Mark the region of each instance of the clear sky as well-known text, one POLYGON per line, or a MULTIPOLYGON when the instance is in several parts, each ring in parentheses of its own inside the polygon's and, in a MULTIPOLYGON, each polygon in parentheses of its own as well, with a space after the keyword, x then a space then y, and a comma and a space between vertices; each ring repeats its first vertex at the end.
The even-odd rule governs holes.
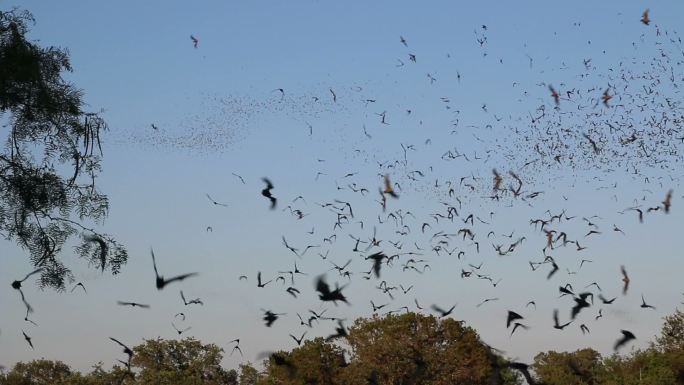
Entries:
MULTIPOLYGON (((104 136, 104 169, 98 183, 111 200, 110 215, 101 229, 127 246, 131 259, 118 277, 103 275, 64 248, 63 257, 89 292, 57 293, 27 284, 24 292, 34 307, 36 327, 23 320, 23 303, 9 284, 32 270, 25 252, 7 240, 0 241, 0 331, 0 365, 40 358, 59 359, 85 371, 99 360, 108 365, 120 357, 120 349, 106 338, 112 336, 132 346, 149 337, 177 338, 171 322, 177 312, 186 313, 187 334, 230 350, 229 340, 240 338, 245 360, 255 361, 259 352, 295 346, 288 333, 328 336, 335 324, 325 321, 310 330, 300 327, 297 315, 314 308, 348 320, 371 314, 371 304, 389 303, 391 299, 376 288, 378 281, 360 279, 370 266, 348 235, 368 241, 375 226, 385 254, 416 252, 432 266, 423 275, 401 267, 411 257, 404 255, 383 271, 381 279, 392 285, 414 286, 408 293, 399 292, 384 310, 420 306, 456 307, 452 316, 474 326, 487 342, 513 357, 529 361, 536 352, 592 347, 608 355, 621 329, 631 330, 639 339, 630 347, 642 347, 658 333, 662 319, 684 301, 680 273, 683 267, 678 226, 682 221, 680 177, 684 174, 675 117, 681 117, 682 46, 678 36, 684 4, 680 1, 525 2, 407 2, 145 1, 90 2, 0 1, 3 11, 16 6, 32 11, 37 22, 29 37, 69 50, 74 71, 65 77, 84 90, 90 109, 102 112, 111 130, 104 136), (552 311, 559 308, 562 322, 569 318, 573 300, 558 297, 558 286, 570 283, 578 291, 596 281, 607 298, 619 297, 613 305, 594 304, 563 332, 553 329, 552 311), (548 210, 576 218, 549 226, 588 248, 579 252, 573 243, 550 250, 561 270, 548 281, 549 263, 533 272, 527 262, 544 260, 545 235, 528 223, 533 218, 549 218, 548 210), (352 280, 327 272, 328 281, 343 284, 351 305, 322 305, 313 289, 313 277, 351 259, 352 280), (516 184, 507 171, 515 171, 523 181, 523 195, 544 192, 525 201, 505 193, 499 201, 492 200, 492 167, 503 173, 505 185, 516 184), (299 299, 292 298, 279 281, 257 289, 257 270, 268 280, 294 264, 310 275, 296 277, 299 299), (430 237, 440 230, 452 235, 465 226, 475 231, 479 254, 472 242, 453 235, 446 249, 464 250, 463 258, 431 250, 439 240, 430 237), (200 276, 156 291, 149 248, 155 249, 161 273, 167 276, 196 271, 200 276), (672 212, 649 213, 641 225, 634 210, 621 213, 628 206, 657 207, 669 189, 674 189, 672 212), (335 229, 336 214, 318 204, 336 200, 351 202, 355 218, 335 229), (387 213, 376 202, 384 173, 400 184, 398 200, 388 199, 387 213), (504 320, 509 309, 523 314, 530 329, 510 334, 504 320), (264 176, 271 178, 280 207, 272 212, 261 192, 264 176), (404 218, 411 234, 403 235, 388 214, 400 209, 413 214, 404 218), (477 277, 461 278, 461 270, 483 263, 480 274, 488 274, 498 286, 477 277), (500 257, 491 245, 508 245, 523 235, 526 239, 511 254, 500 257), (621 297, 620 265, 626 265, 632 280, 629 295, 621 297), (270 328, 263 326, 261 308, 286 314, 270 328), (283 247, 281 237, 301 250, 308 245, 320 245, 299 258, 283 247), (444 202, 458 207, 459 218, 434 220, 432 213, 446 214, 444 202), (638 143, 645 142, 646 150, 619 142, 643 127, 638 143), (151 304, 149 311, 116 306, 117 299, 151 304), (178 292, 182 289, 189 298, 202 298, 204 306, 184 307, 178 292), (564 99, 556 110, 547 85, 559 89, 564 99), (596 155, 582 135, 595 138, 604 151, 596 155), (606 108, 597 100, 607 87, 614 98, 606 108), (601 234, 585 236, 592 228, 581 217, 592 217, 601 234), (648 27, 638 21, 647 6, 653 21, 648 27), (35 352, 23 341, 22 329, 34 338, 35 352), (641 293, 657 310, 640 309, 641 293), (289 213, 288 204, 306 214, 301 220, 289 213), (470 212, 478 217, 471 226, 462 222, 470 212), (468 156, 451 159, 442 156, 449 151, 468 156), (588 336, 580 333, 582 322, 592 330, 588 336), (206 194, 229 207, 213 206, 206 194), (366 195, 350 190, 355 186, 369 189, 366 195), (338 234, 332 245, 322 239, 338 234), (475 306, 488 297, 499 300, 475 306), (404 242, 400 251, 389 242, 404 242), (200 39, 195 49, 189 35, 200 39), (537 310, 524 305, 536 300, 537 310), (609 127, 622 124, 619 134, 609 127), (595 321, 600 307, 605 317, 595 321), (424 221, 432 227, 421 232, 424 221)), ((241 356, 226 357, 226 367, 237 367, 241 356)))

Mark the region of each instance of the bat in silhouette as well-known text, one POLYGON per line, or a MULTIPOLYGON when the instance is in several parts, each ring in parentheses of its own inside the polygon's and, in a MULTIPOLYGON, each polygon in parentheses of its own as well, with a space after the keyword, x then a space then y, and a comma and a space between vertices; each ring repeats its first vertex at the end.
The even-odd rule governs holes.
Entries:
POLYGON ((196 304, 203 305, 203 303, 200 298, 193 299, 189 301, 187 301, 182 290, 180 291, 180 295, 183 301, 185 306, 191 305, 192 304, 196 304))
POLYGON ((512 336, 516 330, 520 327, 521 327, 526 330, 530 328, 529 327, 521 323, 517 322, 515 322, 511 333, 510 336, 512 336))
POLYGON ((80 286, 87 295, 87 291, 84 285, 82 285, 84 284, 80 282, 76 284, 71 290, 72 293, 76 288, 80 286))
POLYGON ((559 322, 558 309, 554 309, 553 317, 554 321, 554 328, 560 330, 562 330, 569 325, 572 321, 566 323, 561 325, 559 322))
POLYGON ((271 204, 269 209, 273 210, 276 208, 277 202, 277 198, 273 197, 271 191, 274 187, 270 180, 267 178, 262 178, 262 181, 266 184, 266 188, 264 188, 261 192, 262 196, 263 196, 269 199, 271 204))
POLYGON ((375 276, 378 278, 380 277, 380 272, 382 263, 384 259, 387 259, 387 256, 382 252, 378 252, 366 257, 365 259, 368 260, 373 260, 373 265, 372 269, 375 276))
POLYGON ((176 327, 176 326, 172 321, 172 325, 174 329, 175 329, 178 334, 179 335, 180 335, 185 332, 191 329, 191 327, 190 326, 184 329, 180 329, 176 327))
POLYGON ((300 292, 299 290, 294 287, 288 287, 286 290, 286 292, 290 294, 294 297, 297 298, 297 294, 301 293, 300 292))
POLYGON ((507 328, 509 328, 512 322, 516 321, 517 320, 522 320, 524 317, 513 311, 508 311, 506 324, 507 328))
POLYGON ((32 349, 32 350, 36 350, 34 348, 34 345, 32 343, 32 338, 30 337, 22 330, 22 335, 23 333, 24 338, 32 349))
POLYGON ((590 331, 588 327, 584 324, 582 324, 581 323, 580 328, 583 334, 588 333, 590 333, 590 331))
POLYGON ((665 213, 669 213, 669 212, 671 205, 671 200, 673 192, 673 190, 669 190, 663 202, 662 202, 664 209, 665 213))
POLYGON ((301 256, 298 253, 298 249, 295 248, 289 245, 286 240, 284 236, 282 236, 282 242, 285 247, 292 252, 297 256, 301 256))
POLYGON ((556 105, 559 105, 560 96, 556 90, 554 89, 552 85, 548 85, 549 89, 554 100, 556 105))
POLYGON ((571 309, 571 318, 573 321, 583 308, 591 307, 590 303, 586 299, 591 296, 593 303, 593 294, 588 292, 586 293, 581 293, 576 297, 574 298, 575 302, 575 306, 571 309))
POLYGON ((26 314, 24 320, 27 322, 29 322, 35 326, 38 326, 38 324, 32 320, 28 318, 29 313, 29 309, 27 309, 26 314))
POLYGON ((599 294, 598 296, 600 300, 601 300, 603 304, 611 304, 615 301, 617 297, 615 297, 611 299, 610 300, 605 298, 602 294, 599 294))
POLYGON ((439 313, 442 318, 445 317, 446 317, 452 313, 455 308, 456 304, 452 306, 449 310, 445 310, 434 304, 433 304, 431 308, 436 312, 439 313))
POLYGON ((337 306, 337 301, 341 301, 350 305, 346 298, 342 293, 342 289, 347 286, 340 287, 336 284, 335 290, 331 290, 329 285, 324 281, 324 275, 321 275, 316 279, 315 284, 315 288, 319 293, 319 299, 322 301, 332 301, 337 306))
POLYGON ((342 320, 338 320, 338 325, 335 329, 335 334, 329 335, 331 336, 326 337, 326 341, 328 341, 339 338, 343 338, 348 336, 347 330, 343 324, 342 320))
POLYGON ((555 263, 555 260, 551 259, 550 258, 550 262, 552 263, 552 268, 548 275, 547 276, 547 280, 550 280, 553 275, 559 270, 559 266, 555 263))
POLYGON ((274 322, 282 315, 286 315, 283 313, 274 313, 271 311, 262 309, 263 312, 264 310, 264 315, 262 319, 264 320, 267 327, 271 327, 274 322))
POLYGON ((382 192, 389 195, 395 199, 399 197, 394 190, 388 174, 385 174, 384 179, 384 189, 382 192))
POLYGON ((131 302, 117 301, 117 304, 121 306, 127 306, 145 308, 150 308, 150 305, 142 304, 134 302, 131 302))
POLYGON ((194 49, 195 48, 198 48, 198 45, 199 41, 195 36, 191 35, 190 34, 190 38, 193 44, 194 49))
POLYGON ((603 92, 603 93, 601 98, 605 106, 608 107, 608 101, 612 99, 614 97, 609 94, 609 88, 603 92))
POLYGON ((261 274, 260 270, 257 274, 257 285, 259 288, 263 288, 264 287, 269 283, 273 280, 272 279, 264 283, 262 283, 261 274))
POLYGON ((477 305, 475 306, 478 307, 478 308, 486 303, 492 301, 496 301, 500 299, 498 298, 487 298, 485 299, 477 305))
POLYGON ((654 306, 650 305, 648 305, 645 301, 643 294, 641 295, 642 299, 642 304, 639 306, 642 308, 649 308, 655 310, 657 309, 654 306))
POLYGON ((246 183, 243 177, 242 176, 235 173, 230 173, 234 176, 240 179, 240 180, 243 184, 247 184, 246 183))
POLYGON ((123 352, 129 357, 129 361, 131 359, 134 353, 132 349, 131 349, 127 346, 115 338, 110 337, 108 338, 122 347, 123 347, 123 352))
POLYGON ((198 275, 198 273, 190 273, 181 275, 168 279, 164 279, 163 276, 159 275, 156 264, 155 254, 151 248, 151 254, 153 262, 154 271, 156 276, 156 288, 161 291, 165 286, 176 281, 181 281, 187 278, 198 275))
POLYGON ((621 271, 623 278, 622 277, 623 285, 623 295, 626 295, 629 287, 630 281, 630 279, 628 275, 624 266, 625 265, 621 266, 621 271))
POLYGON ((493 180, 493 191, 495 192, 501 189, 501 185, 503 181, 503 179, 496 169, 493 169, 492 171, 494 175, 493 180))
POLYGON ((244 357, 238 342, 233 348, 231 351, 230 355, 232 356, 232 355, 236 350, 240 353, 241 357, 244 357))
POLYGON ((212 203, 216 206, 220 206, 227 207, 229 206, 226 204, 215 201, 208 193, 205 193, 206 196, 210 201, 212 203))
POLYGON ((307 333, 306 331, 301 335, 302 336, 298 338, 291 334, 289 334, 290 337, 294 339, 298 346, 300 346, 302 342, 304 337, 307 333))
POLYGON ((631 332, 626 330, 621 330, 622 336, 620 339, 618 339, 614 345, 614 351, 616 351, 630 341, 636 339, 635 335, 631 332))

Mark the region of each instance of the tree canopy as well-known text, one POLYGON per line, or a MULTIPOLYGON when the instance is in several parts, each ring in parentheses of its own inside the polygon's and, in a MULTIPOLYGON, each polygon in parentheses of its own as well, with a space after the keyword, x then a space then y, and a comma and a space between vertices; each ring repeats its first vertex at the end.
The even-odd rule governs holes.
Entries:
POLYGON ((41 47, 25 37, 34 21, 30 12, 16 10, 0 12, 0 120, 3 130, 7 129, 7 137, 0 155, 0 234, 8 240, 14 241, 29 253, 32 264, 41 269, 40 286, 62 290, 72 277, 71 271, 58 256, 69 238, 81 235, 75 252, 103 271, 108 269, 115 275, 127 260, 127 251, 110 236, 94 230, 108 216, 108 197, 97 189, 96 181, 101 168, 102 151, 101 134, 108 126, 99 114, 85 111, 82 91, 63 79, 62 72, 72 71, 67 50, 54 47, 41 47))

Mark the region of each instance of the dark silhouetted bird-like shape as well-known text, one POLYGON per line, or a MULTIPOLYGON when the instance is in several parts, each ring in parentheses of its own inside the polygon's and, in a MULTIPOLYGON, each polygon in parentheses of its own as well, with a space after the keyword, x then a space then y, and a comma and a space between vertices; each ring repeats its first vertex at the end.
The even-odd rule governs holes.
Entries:
POLYGON ((34 345, 32 343, 32 338, 30 337, 22 330, 22 335, 23 333, 24 338, 32 349, 34 350, 34 345))
POLYGON ((521 323, 517 322, 515 322, 512 330, 510 336, 512 336, 516 330, 520 327, 526 330, 530 328, 529 327, 521 323))
POLYGON ((587 300, 588 297, 591 297, 593 303, 593 294, 588 292, 586 293, 581 293, 576 297, 574 298, 575 302, 575 306, 573 306, 571 313, 571 319, 574 320, 581 310, 585 308, 592 306, 587 300))
POLYGON ((321 275, 316 279, 315 284, 315 288, 319 293, 319 299, 322 301, 332 301, 335 305, 339 301, 349 304, 346 298, 342 293, 342 289, 346 286, 340 287, 336 286, 335 290, 331 290, 329 285, 324 281, 324 275, 321 275))
POLYGON ((524 317, 513 311, 508 310, 506 325, 508 329, 509 328, 512 322, 523 319, 524 317))
POLYGON ((457 305, 454 305, 450 308, 447 310, 445 310, 438 306, 434 304, 433 304, 431 308, 436 312, 440 314, 441 317, 446 317, 452 313, 456 306, 457 305))
POLYGON ((669 213, 671 205, 671 201, 673 192, 673 190, 669 190, 663 202, 662 202, 664 209, 665 213, 669 213))
POLYGON ((84 283, 78 282, 71 290, 72 293, 76 288, 80 286, 87 295, 87 291, 84 285, 82 284, 84 283))
POLYGON ((123 352, 129 357, 129 361, 131 359, 134 353, 132 349, 131 349, 127 346, 115 338, 110 337, 108 338, 122 347, 123 347, 123 352))
POLYGON ((273 313, 273 312, 269 310, 265 310, 261 309, 264 311, 264 315, 262 319, 265 321, 267 327, 271 327, 274 322, 280 317, 278 316, 284 315, 284 313, 273 313))
POLYGON ((601 300, 603 304, 611 304, 615 301, 617 297, 615 297, 611 299, 607 299, 601 294, 598 295, 598 296, 600 300, 601 300))
POLYGON ((188 301, 185 297, 183 292, 181 289, 180 294, 185 306, 191 305, 192 304, 196 304, 203 305, 203 303, 200 298, 193 299, 188 301))
POLYGON ((190 326, 184 329, 179 329, 172 321, 172 325, 174 329, 175 329, 178 334, 179 335, 180 335, 185 332, 191 329, 191 327, 190 326))
POLYGON ((134 302, 131 302, 117 301, 117 304, 121 306, 127 306, 145 308, 150 308, 150 305, 142 304, 134 302))
POLYGON ((304 337, 307 333, 306 331, 301 335, 302 336, 298 338, 291 334, 289 334, 290 337, 294 339, 298 346, 300 346, 302 342, 304 337))
POLYGON ((262 282, 261 274, 260 270, 257 274, 257 285, 259 288, 263 288, 264 287, 269 283, 273 280, 272 279, 263 283, 262 282))
POLYGON ((623 295, 626 295, 629 287, 630 281, 630 279, 628 275, 624 266, 625 265, 621 266, 621 271, 623 278, 622 277, 623 285, 623 295))
POLYGON ((553 317, 554 321, 554 328, 560 330, 561 330, 568 326, 572 321, 570 321, 564 324, 560 324, 559 322, 558 309, 554 309, 553 317))
POLYGON ((168 279, 164 279, 163 276, 159 275, 156 264, 155 254, 151 248, 151 254, 153 262, 154 271, 156 276, 156 288, 161 291, 165 286, 176 281, 181 281, 187 278, 198 275, 198 273, 189 273, 181 275, 168 279))
POLYGON ((266 183, 266 187, 261 191, 262 196, 263 196, 269 199, 271 204, 269 209, 273 210, 276 208, 277 202, 277 198, 273 197, 271 191, 274 187, 270 180, 267 178, 262 178, 262 182, 266 183))
POLYGON ((636 339, 635 335, 631 332, 626 330, 621 330, 622 336, 620 339, 618 339, 614 345, 614 351, 616 351, 630 341, 636 339))
POLYGON ((375 276, 378 278, 380 277, 380 272, 382 263, 384 259, 387 259, 387 256, 382 252, 378 252, 364 258, 367 260, 373 260, 373 265, 372 269, 375 276))
POLYGON ((382 192, 389 195, 395 199, 399 197, 394 190, 388 174, 385 174, 384 179, 384 189, 382 192))
POLYGON ((639 306, 642 308, 649 308, 655 310, 656 308, 654 306, 650 305, 648 305, 645 301, 643 294, 641 295, 642 299, 642 304, 639 306))

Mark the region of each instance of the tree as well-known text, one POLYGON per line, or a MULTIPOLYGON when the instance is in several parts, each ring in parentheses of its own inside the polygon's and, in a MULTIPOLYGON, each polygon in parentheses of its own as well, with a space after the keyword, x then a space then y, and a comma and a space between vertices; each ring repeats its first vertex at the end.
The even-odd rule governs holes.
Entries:
POLYGON ((9 371, 1 381, 0 384, 5 385, 69 385, 72 372, 69 366, 60 361, 54 361, 42 359, 32 361, 27 363, 19 362, 9 371))
POLYGON ((277 352, 271 355, 266 363, 265 378, 264 383, 269 384, 295 385, 302 384, 322 384, 333 385, 342 383, 342 371, 346 366, 344 352, 341 348, 319 337, 313 340, 305 341, 302 346, 296 348, 289 352, 277 352))
POLYGON ((538 354, 535 358, 532 366, 541 383, 549 385, 579 385, 598 384, 603 375, 604 371, 601 355, 597 351, 587 348, 571 352, 558 352, 552 351, 538 354))
POLYGON ((680 383, 684 383, 684 313, 677 308, 674 313, 664 317, 664 323, 662 327, 660 336, 656 336, 656 341, 654 347, 663 353, 672 370, 680 383))
MULTIPOLYGON (((407 313, 402 315, 389 315, 382 318, 358 319, 350 329, 347 341, 351 349, 351 362, 345 374, 349 384, 364 384, 371 378, 382 384, 418 384, 435 385, 465 383, 474 385, 481 384, 490 384, 495 377, 495 363, 491 362, 493 354, 490 348, 483 344, 475 330, 464 325, 463 321, 457 321, 449 318, 440 320, 434 317, 415 313, 407 313)), ((516 376, 501 376, 512 379, 516 376)))
POLYGON ((107 371, 103 368, 103 363, 100 362, 94 366, 92 371, 85 376, 84 377, 86 380, 85 384, 90 385, 131 385, 135 384, 135 376, 125 367, 118 365, 114 365, 111 370, 107 371))
POLYGON ((674 351, 680 351, 684 350, 684 313, 677 309, 674 313, 665 317, 664 318, 664 323, 661 330, 661 335, 656 337, 656 346, 662 350, 667 352, 674 351))
POLYGON ((239 385, 256 385, 261 377, 257 369, 253 367, 253 366, 249 361, 245 364, 240 364, 239 367, 240 374, 239 375, 239 385))
POLYGON ((163 340, 159 338, 154 340, 147 340, 142 344, 135 347, 131 365, 135 368, 140 369, 136 375, 138 383, 145 384, 168 385, 189 385, 193 384, 214 385, 225 385, 230 384, 230 374, 220 366, 223 350, 214 344, 203 345, 200 341, 188 337, 182 340, 163 340))
POLYGON ((684 383, 677 380, 676 374, 671 368, 666 356, 654 348, 649 349, 636 351, 629 356, 619 356, 616 354, 604 361, 605 372, 603 380, 599 384, 604 385, 641 384, 675 385, 684 383))
POLYGON ((0 121, 9 131, 4 147, 0 152, 0 232, 7 240, 16 241, 18 245, 29 252, 32 265, 41 269, 40 286, 63 290, 66 282, 73 280, 71 270, 57 257, 68 238, 80 235, 81 239, 76 250, 78 254, 103 271, 108 268, 115 275, 127 260, 127 251, 110 236, 97 232, 89 222, 100 225, 108 213, 108 198, 95 188, 102 154, 100 135, 108 127, 98 114, 84 111, 83 92, 62 79, 62 71, 72 71, 67 51, 54 47, 43 48, 26 39, 29 24, 35 23, 30 12, 15 9, 7 12, 0 11, 0 121))

